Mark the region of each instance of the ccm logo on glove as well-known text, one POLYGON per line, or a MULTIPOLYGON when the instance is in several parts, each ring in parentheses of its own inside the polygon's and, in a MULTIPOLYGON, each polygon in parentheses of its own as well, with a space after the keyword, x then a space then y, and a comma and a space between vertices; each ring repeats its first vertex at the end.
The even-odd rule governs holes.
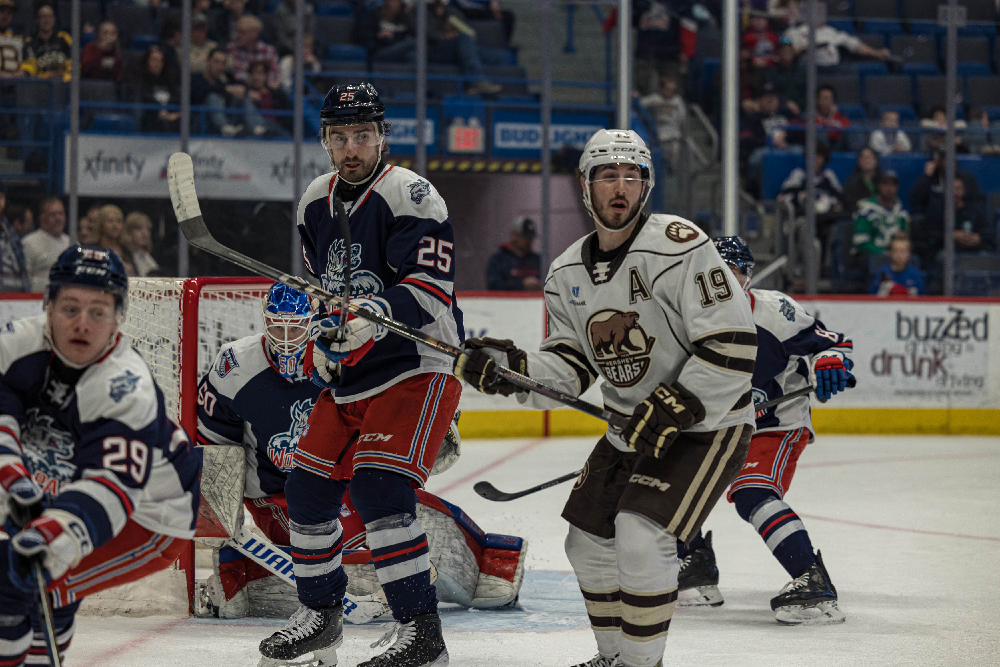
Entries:
POLYGON ((623 437, 630 448, 640 453, 661 459, 681 431, 689 429, 705 418, 706 413, 701 401, 677 382, 669 386, 661 384, 642 402, 636 407, 628 425, 623 433, 623 437))

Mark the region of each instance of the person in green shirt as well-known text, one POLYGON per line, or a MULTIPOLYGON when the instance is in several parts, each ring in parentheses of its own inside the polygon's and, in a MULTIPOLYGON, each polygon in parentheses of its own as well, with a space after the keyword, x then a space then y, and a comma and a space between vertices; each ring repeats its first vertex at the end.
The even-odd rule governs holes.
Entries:
POLYGON ((898 232, 908 232, 910 227, 910 218, 898 196, 899 181, 896 172, 889 170, 882 172, 877 182, 877 195, 859 201, 854 217, 853 254, 883 254, 887 249, 894 234, 898 232))

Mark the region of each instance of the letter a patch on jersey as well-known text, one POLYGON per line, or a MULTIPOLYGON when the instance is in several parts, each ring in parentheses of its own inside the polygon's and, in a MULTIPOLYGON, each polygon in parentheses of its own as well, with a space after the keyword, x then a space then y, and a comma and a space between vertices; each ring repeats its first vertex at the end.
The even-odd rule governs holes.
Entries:
POLYGON ((223 352, 217 368, 218 375, 222 378, 226 377, 233 369, 239 367, 235 354, 232 348, 228 348, 223 352))
POLYGON ((648 289, 645 285, 637 268, 632 266, 629 271, 630 273, 630 296, 629 300, 630 304, 635 304, 640 299, 648 301, 651 297, 648 289))

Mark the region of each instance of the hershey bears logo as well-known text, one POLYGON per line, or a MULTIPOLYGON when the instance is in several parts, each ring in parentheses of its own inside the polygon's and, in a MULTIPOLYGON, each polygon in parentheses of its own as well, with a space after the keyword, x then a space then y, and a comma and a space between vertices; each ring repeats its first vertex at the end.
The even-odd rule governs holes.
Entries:
POLYGON ((678 243, 685 243, 695 239, 698 235, 698 231, 690 226, 678 221, 671 221, 666 227, 665 234, 668 238, 678 243))
POLYGON ((290 408, 291 424, 288 431, 274 435, 269 440, 266 451, 268 457, 273 464, 284 472, 290 472, 294 466, 292 460, 299 438, 305 433, 309 416, 313 407, 313 399, 307 398, 294 402, 290 408))
POLYGON ((408 187, 411 199, 415 204, 420 205, 425 198, 430 194, 430 187, 429 183, 423 180, 418 180, 409 184, 408 187))
POLYGON ((58 494, 59 484, 71 481, 76 473, 78 466, 71 462, 75 453, 75 441, 70 433, 59 428, 53 417, 43 413, 37 408, 29 408, 26 413, 27 423, 22 439, 27 466, 30 470, 33 477, 47 494, 58 494))
POLYGON ((650 353, 657 338, 647 336, 639 323, 639 314, 634 311, 625 312, 613 309, 605 309, 596 312, 590 316, 587 325, 587 331, 597 364, 606 380, 615 386, 622 387, 633 386, 641 380, 648 370, 650 363, 650 353))

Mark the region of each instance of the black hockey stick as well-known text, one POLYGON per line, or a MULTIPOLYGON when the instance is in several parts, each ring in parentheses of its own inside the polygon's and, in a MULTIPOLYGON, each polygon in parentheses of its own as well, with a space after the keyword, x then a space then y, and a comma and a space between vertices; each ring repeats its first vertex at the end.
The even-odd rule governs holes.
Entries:
MULTIPOLYGON (((485 481, 477 482, 473 488, 478 495, 488 500, 498 502, 504 502, 520 498, 565 482, 575 478, 582 474, 582 469, 548 481, 536 486, 517 492, 507 493, 499 490, 489 482, 485 481)), ((810 385, 783 396, 761 404, 755 407, 755 412, 769 409, 783 403, 807 394, 813 391, 814 387, 810 385)))
POLYGON ((46 588, 46 582, 43 569, 40 560, 34 560, 31 565, 39 591, 39 603, 43 624, 43 632, 50 661, 51 667, 61 667, 61 662, 59 654, 58 639, 54 625, 52 608, 46 588))
POLYGON ((335 211, 339 222, 344 243, 344 257, 343 264, 344 284, 338 330, 337 337, 338 342, 346 341, 346 327, 348 307, 350 297, 351 275, 352 243, 349 220, 343 203, 337 194, 333 191, 332 195, 335 211))
MULTIPOLYGON (((193 164, 189 155, 179 152, 172 155, 168 162, 168 186, 173 207, 183 234, 191 245, 229 261, 243 268, 286 285, 329 304, 338 305, 340 299, 332 293, 237 252, 219 243, 208 230, 201 213, 194 184, 193 164)), ((600 419, 618 428, 627 426, 627 417, 602 408, 543 384, 500 365, 496 373, 511 384, 543 395, 570 407, 600 419)), ((400 336, 435 349, 453 358, 457 357, 463 352, 458 348, 438 340, 417 329, 348 302, 347 308, 350 313, 379 325, 400 336)))

